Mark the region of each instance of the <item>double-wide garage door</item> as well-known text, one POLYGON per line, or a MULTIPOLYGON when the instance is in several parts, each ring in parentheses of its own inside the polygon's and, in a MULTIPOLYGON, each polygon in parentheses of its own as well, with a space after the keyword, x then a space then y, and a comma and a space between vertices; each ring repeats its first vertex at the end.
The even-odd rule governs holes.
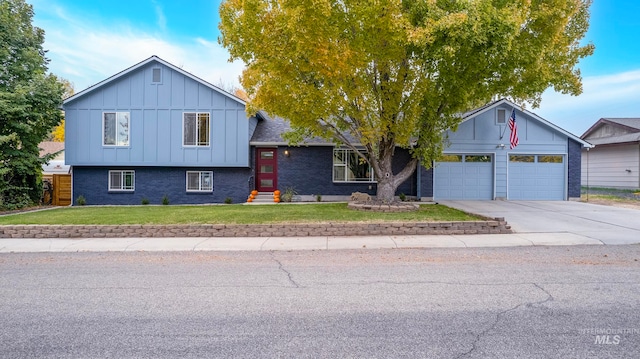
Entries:
POLYGON ((439 200, 489 200, 493 199, 493 160, 491 155, 473 155, 453 154, 451 155, 444 155, 440 162, 436 162, 434 170, 434 199, 439 200))
MULTIPOLYGON (((507 156, 507 178, 501 178, 496 182, 506 184, 507 199, 512 200, 564 200, 566 192, 565 155, 512 155, 507 156)), ((494 199, 494 157, 490 155, 449 154, 444 156, 440 162, 436 162, 434 170, 434 200, 489 200, 494 199)), ((499 194, 504 195, 505 187, 498 189, 499 194)))

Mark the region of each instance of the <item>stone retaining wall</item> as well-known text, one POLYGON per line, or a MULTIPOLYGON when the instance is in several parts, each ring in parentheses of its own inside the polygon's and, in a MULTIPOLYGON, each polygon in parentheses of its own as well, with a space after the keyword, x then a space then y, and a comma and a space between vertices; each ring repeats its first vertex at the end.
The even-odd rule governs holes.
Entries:
POLYGON ((141 237, 294 237, 317 236, 361 236, 390 235, 431 235, 454 234, 505 234, 512 233, 509 225, 501 217, 494 220, 459 222, 389 222, 367 223, 322 223, 282 224, 265 224, 239 225, 235 224, 217 225, 10 225, 0 226, 0 238, 102 238, 141 237))

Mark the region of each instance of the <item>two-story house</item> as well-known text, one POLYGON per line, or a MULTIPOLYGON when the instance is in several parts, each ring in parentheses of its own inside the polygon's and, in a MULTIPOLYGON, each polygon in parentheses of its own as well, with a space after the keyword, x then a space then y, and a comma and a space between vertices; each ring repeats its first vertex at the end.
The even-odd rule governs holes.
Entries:
MULTIPOLYGON (((315 139, 296 147, 289 146, 281 136, 289 127, 286 120, 268 117, 265 113, 247 116, 244 101, 157 57, 153 56, 65 100, 63 106, 66 113, 66 163, 72 167, 74 200, 81 196, 90 204, 139 204, 144 200, 157 205, 165 198, 172 204, 192 204, 221 203, 228 199, 235 203, 244 202, 252 189, 271 193, 274 189, 294 188, 302 199, 312 200, 316 194, 327 200, 347 198, 354 191, 375 194, 376 184, 372 170, 348 149, 315 139)), ((564 200, 580 196, 580 164, 581 148, 590 146, 587 142, 506 100, 500 100, 464 114, 463 121, 455 132, 449 131, 445 134, 450 144, 442 160, 428 170, 421 166, 396 192, 426 200, 469 199, 511 199, 564 200), (517 115, 519 145, 510 149, 508 119, 512 112, 517 115)), ((409 160, 409 152, 400 149, 396 152, 398 168, 409 160)))

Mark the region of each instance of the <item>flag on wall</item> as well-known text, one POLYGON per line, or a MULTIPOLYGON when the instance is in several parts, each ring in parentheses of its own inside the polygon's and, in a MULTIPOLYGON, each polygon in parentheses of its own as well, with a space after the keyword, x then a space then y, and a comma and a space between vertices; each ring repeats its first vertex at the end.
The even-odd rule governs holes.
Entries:
POLYGON ((519 143, 516 120, 515 109, 513 109, 512 112, 511 116, 508 121, 508 125, 511 132, 510 137, 510 149, 512 149, 516 147, 519 143))

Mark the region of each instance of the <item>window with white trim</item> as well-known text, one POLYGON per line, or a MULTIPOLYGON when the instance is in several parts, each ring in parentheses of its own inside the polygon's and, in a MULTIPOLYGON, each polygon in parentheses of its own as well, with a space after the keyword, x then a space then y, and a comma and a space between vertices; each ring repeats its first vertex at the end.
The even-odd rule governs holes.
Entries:
POLYGON ((187 192, 213 192, 213 171, 186 171, 186 180, 187 186, 186 188, 187 192))
POLYGON ((103 146, 129 146, 129 136, 130 116, 130 112, 103 112, 103 146))
POLYGON ((131 170, 110 170, 109 173, 109 191, 135 191, 135 171, 131 170))
POLYGON ((334 149, 333 158, 333 182, 375 182, 373 170, 367 161, 361 157, 354 151, 350 149, 334 149))
POLYGON ((183 146, 210 146, 210 113, 205 113, 192 112, 183 114, 183 146))

